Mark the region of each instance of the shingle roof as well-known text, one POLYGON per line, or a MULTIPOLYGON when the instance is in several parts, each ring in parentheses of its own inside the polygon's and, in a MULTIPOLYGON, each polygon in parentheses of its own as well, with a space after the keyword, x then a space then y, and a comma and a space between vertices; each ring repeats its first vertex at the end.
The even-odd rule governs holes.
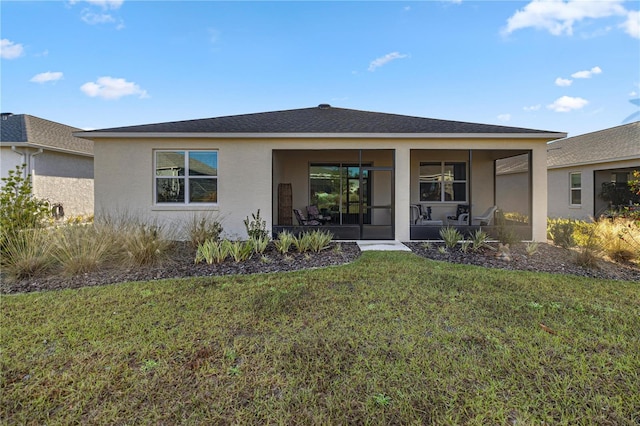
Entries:
POLYGON ((26 143, 36 147, 49 148, 83 154, 93 155, 93 142, 89 140, 73 136, 73 133, 82 130, 77 128, 54 122, 30 115, 22 114, 14 115, 3 115, 0 121, 0 142, 5 143, 26 143))
POLYGON ((331 107, 325 103, 316 107, 211 118, 103 129, 85 133, 86 137, 91 137, 91 133, 260 133, 283 134, 291 133, 338 134, 346 133, 359 134, 422 134, 426 133, 457 134, 488 134, 492 133, 511 134, 538 134, 559 133, 540 130, 434 119, 331 107))
POLYGON ((615 161, 633 158, 640 159, 640 121, 569 138, 562 139, 548 144, 548 157, 547 162, 548 168, 562 167, 574 165, 615 161))

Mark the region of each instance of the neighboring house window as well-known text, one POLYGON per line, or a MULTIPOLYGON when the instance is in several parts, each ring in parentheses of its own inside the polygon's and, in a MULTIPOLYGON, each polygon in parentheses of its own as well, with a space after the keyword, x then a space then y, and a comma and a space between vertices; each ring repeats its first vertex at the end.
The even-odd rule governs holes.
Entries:
POLYGON ((155 151, 155 202, 159 204, 185 204, 208 203, 217 203, 217 177, 218 151, 155 151))
POLYGON ((581 175, 580 171, 575 173, 570 173, 570 205, 577 206, 581 205, 581 175))
POLYGON ((467 193, 466 162, 420 162, 420 201, 427 201, 442 202, 453 201, 462 202, 466 201, 467 193))

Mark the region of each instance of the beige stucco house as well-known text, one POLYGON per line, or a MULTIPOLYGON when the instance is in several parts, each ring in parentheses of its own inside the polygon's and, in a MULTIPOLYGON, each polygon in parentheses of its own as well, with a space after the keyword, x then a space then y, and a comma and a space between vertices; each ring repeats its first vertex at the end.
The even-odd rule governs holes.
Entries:
POLYGON ((10 171, 22 164, 26 165, 24 175, 31 175, 33 194, 38 198, 47 200, 53 205, 58 205, 63 208, 57 212, 64 211, 65 217, 93 215, 94 207, 93 166, 93 142, 72 135, 80 129, 29 115, 21 114, 2 113, 0 117, 0 162, 1 176, 6 177, 10 171))
MULTIPOLYGON (((603 184, 625 188, 634 170, 640 170, 640 121, 552 142, 547 145, 548 191, 548 217, 553 218, 570 218, 584 220, 599 217, 610 208, 610 202, 601 196, 603 184)), ((526 210, 526 200, 520 191, 527 174, 527 165, 524 157, 515 157, 497 162, 497 186, 500 197, 504 199, 505 210, 524 214, 526 210)))
MULTIPOLYGON (((546 239, 546 143, 567 135, 556 132, 432 119, 338 108, 323 103, 317 107, 79 132, 76 136, 93 140, 95 152, 95 191, 96 215, 123 211, 140 213, 157 220, 175 224, 185 223, 196 214, 213 211, 222 219, 226 235, 246 237, 243 220, 259 209, 274 234, 284 229, 301 229, 291 210, 315 205, 331 220, 323 226, 342 239, 394 239, 403 241, 431 238, 461 204, 468 206, 471 219, 496 204, 495 163, 498 159, 525 155, 529 164, 528 183, 531 210, 528 237, 542 241, 546 239), (416 220, 417 205, 425 212, 431 207, 431 220, 416 220)), ((459 226, 470 228, 492 223, 471 221, 459 226)))

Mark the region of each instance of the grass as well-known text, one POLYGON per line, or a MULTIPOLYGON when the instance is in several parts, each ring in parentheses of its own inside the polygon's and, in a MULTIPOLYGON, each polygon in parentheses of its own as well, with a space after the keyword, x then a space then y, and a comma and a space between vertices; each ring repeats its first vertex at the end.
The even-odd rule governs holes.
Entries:
POLYGON ((424 260, 410 253, 365 252, 357 262, 344 266, 289 273, 140 282, 64 291, 2 296, 0 415, 3 423, 14 424, 584 424, 637 424, 640 420, 640 312, 638 283, 588 279, 570 276, 496 270, 424 260))

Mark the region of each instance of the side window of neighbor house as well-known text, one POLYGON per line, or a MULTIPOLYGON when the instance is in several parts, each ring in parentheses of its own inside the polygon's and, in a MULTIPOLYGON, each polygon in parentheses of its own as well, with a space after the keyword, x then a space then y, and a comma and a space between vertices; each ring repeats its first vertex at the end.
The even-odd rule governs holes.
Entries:
POLYGON ((466 201, 467 193, 466 163, 462 162, 420 162, 420 201, 429 201, 442 202, 453 201, 462 202, 466 201))
POLYGON ((574 173, 570 173, 570 204, 576 206, 581 205, 581 173, 578 172, 574 173))
POLYGON ((155 202, 161 204, 177 204, 217 203, 217 178, 218 156, 217 151, 155 151, 155 202))

